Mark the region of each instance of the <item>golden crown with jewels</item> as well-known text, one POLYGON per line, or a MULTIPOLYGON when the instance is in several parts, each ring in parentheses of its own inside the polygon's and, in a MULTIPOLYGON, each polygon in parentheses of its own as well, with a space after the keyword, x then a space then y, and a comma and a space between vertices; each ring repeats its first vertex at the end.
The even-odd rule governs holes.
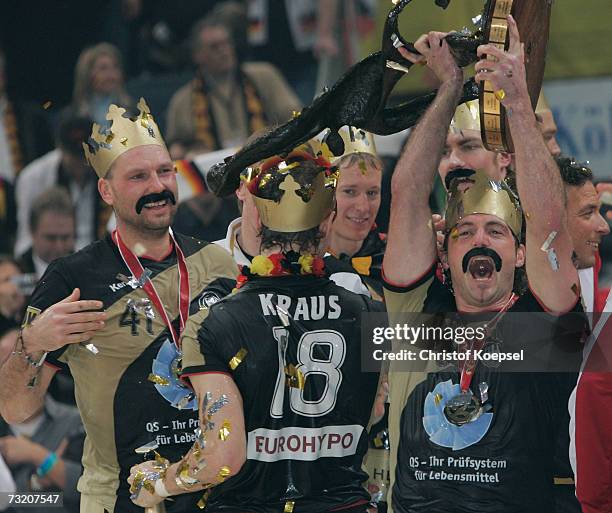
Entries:
MULTIPOLYGON (((341 159, 352 154, 369 154, 375 157, 378 157, 373 134, 364 130, 350 126, 343 126, 338 132, 344 143, 344 151, 342 155, 338 157, 332 155, 331 162, 335 164, 341 159)), ((323 135, 323 141, 329 132, 329 128, 323 135)))
POLYGON ((134 119, 127 117, 125 109, 114 104, 110 104, 106 117, 111 123, 107 129, 96 123, 93 124, 91 135, 87 142, 83 144, 86 159, 100 178, 104 178, 115 160, 124 153, 139 146, 150 145, 157 145, 166 148, 165 143, 146 103, 143 97, 138 103, 139 115, 134 119))
POLYGON ((463 217, 474 214, 487 214, 496 216, 505 222, 516 237, 520 239, 523 221, 522 210, 518 198, 505 181, 496 181, 487 176, 486 171, 478 170, 468 177, 453 179, 449 187, 448 200, 445 218, 447 231, 451 231, 463 217))
POLYGON ((300 232, 316 227, 327 217, 333 208, 337 175, 337 171, 330 164, 331 153, 325 144, 315 139, 299 146, 286 155, 272 157, 263 161, 248 169, 244 178, 253 197, 263 225, 272 230, 284 233, 300 232), (292 175, 299 171, 300 164, 308 160, 321 168, 309 185, 300 185, 292 175), (284 176, 277 187, 283 192, 279 201, 259 197, 260 190, 271 180, 277 179, 279 174, 284 176))

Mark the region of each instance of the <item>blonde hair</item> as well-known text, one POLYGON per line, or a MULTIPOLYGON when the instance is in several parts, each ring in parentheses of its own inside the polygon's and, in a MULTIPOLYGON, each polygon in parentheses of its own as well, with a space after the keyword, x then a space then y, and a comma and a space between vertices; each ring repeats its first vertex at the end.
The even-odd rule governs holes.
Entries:
MULTIPOLYGON (((91 85, 91 76, 93 68, 97 59, 102 56, 108 56, 115 60, 123 74, 122 58, 120 52, 117 47, 109 43, 103 42, 83 50, 79 56, 75 69, 74 85, 72 103, 73 106, 79 114, 89 114, 89 101, 93 93, 91 85)), ((117 93, 119 103, 124 107, 129 107, 133 102, 122 85, 117 93)))

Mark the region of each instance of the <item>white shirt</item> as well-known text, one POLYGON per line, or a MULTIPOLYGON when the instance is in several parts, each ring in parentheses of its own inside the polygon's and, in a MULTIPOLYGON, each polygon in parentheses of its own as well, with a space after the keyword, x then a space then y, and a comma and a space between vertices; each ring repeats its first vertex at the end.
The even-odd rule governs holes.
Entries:
POLYGON ((5 126, 5 114, 7 105, 7 101, 5 97, 1 97, 0 100, 0 177, 7 179, 11 183, 13 183, 15 179, 15 170, 13 165, 11 149, 5 126))
POLYGON ((237 265, 241 266, 246 265, 250 265, 250 261, 240 247, 237 240, 237 236, 240 230, 242 219, 241 217, 231 221, 228 227, 226 238, 213 242, 221 247, 222 247, 232 255, 237 265))
MULTIPOLYGON (((14 252, 17 257, 28 250, 31 245, 31 238, 29 226, 29 220, 32 203, 40 194, 57 184, 59 168, 62 156, 60 149, 55 149, 32 162, 21 171, 16 182, 15 194, 16 198, 18 228, 14 252)), ((82 188, 71 182, 69 190, 75 210, 76 238, 74 249, 78 250, 95 240, 96 236, 94 227, 95 205, 97 190, 94 181, 90 181, 82 188)))

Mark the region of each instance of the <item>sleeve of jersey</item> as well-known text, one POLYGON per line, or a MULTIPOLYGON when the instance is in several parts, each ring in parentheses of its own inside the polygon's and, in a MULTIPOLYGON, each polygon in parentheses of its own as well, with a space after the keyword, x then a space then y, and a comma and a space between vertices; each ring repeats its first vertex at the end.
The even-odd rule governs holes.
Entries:
POLYGON ((387 280, 383 273, 383 281, 386 309, 390 313, 422 312, 429 289, 434 279, 438 263, 436 260, 425 274, 410 284, 402 285, 393 283, 387 280))
MULTIPOLYGON (((74 288, 69 281, 69 276, 62 264, 62 260, 57 260, 49 265, 45 273, 37 285, 32 295, 22 324, 25 325, 30 323, 41 313, 48 308, 70 295, 74 288)), ((65 370, 67 367, 66 363, 59 360, 68 346, 65 346, 47 354, 45 364, 58 370, 65 370)))
POLYGON ((227 344, 227 330, 229 326, 224 330, 222 324, 215 319, 214 310, 210 313, 197 314, 191 317, 186 327, 183 342, 183 371, 181 375, 183 379, 195 374, 212 373, 230 373, 229 360, 220 343, 227 344))

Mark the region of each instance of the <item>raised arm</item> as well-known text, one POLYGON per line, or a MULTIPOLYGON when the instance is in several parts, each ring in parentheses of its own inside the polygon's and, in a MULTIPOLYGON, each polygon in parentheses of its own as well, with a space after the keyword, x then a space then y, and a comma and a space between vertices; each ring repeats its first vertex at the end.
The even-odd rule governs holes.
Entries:
POLYGON ((453 59, 443 33, 431 32, 417 40, 415 47, 423 56, 417 56, 400 47, 403 56, 415 63, 425 61, 441 82, 435 99, 413 131, 394 172, 391 185, 392 197, 388 241, 383 264, 385 277, 389 282, 401 285, 410 284, 426 273, 436 259, 436 243, 431 221, 431 212, 429 206, 429 197, 432 190, 451 120, 462 91, 463 74, 453 59))
POLYGON ((517 186, 521 204, 526 215, 526 268, 530 288, 546 307, 553 312, 563 312, 571 308, 577 301, 578 287, 578 275, 572 260, 573 245, 566 226, 565 196, 559 169, 550 154, 539 129, 528 93, 524 63, 525 55, 515 20, 510 16, 508 20, 510 35, 509 49, 505 52, 491 45, 484 45, 478 48, 478 56, 488 55, 495 57, 497 61, 482 59, 476 66, 476 81, 490 80, 496 90, 503 90, 505 94, 502 102, 506 109, 514 145, 517 177, 517 186))

